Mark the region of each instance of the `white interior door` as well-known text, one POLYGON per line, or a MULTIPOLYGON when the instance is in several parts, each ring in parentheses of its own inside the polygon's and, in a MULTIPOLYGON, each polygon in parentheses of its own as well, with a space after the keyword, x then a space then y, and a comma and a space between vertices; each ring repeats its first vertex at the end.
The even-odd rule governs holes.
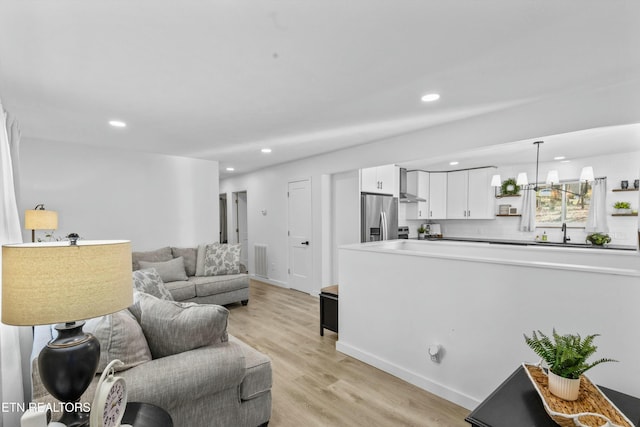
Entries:
POLYGON ((240 262, 248 268, 248 232, 247 209, 247 192, 239 192, 235 193, 236 213, 237 216, 236 221, 237 226, 236 228, 237 240, 241 245, 241 251, 240 262))
POLYGON ((288 186, 288 213, 289 277, 290 287, 310 294, 313 292, 312 275, 312 251, 311 247, 312 243, 310 239, 312 227, 311 192, 310 180, 296 181, 290 182, 288 186))

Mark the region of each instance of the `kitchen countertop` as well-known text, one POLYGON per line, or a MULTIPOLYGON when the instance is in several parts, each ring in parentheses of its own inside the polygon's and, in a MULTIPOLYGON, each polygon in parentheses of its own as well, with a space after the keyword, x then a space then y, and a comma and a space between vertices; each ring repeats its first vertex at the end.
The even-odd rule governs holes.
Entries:
POLYGON ((449 241, 472 242, 507 245, 530 246, 568 247, 574 248, 595 249, 604 249, 619 250, 634 251, 638 249, 637 247, 628 245, 619 245, 611 244, 604 246, 599 246, 590 244, 573 242, 570 241, 566 243, 549 241, 535 241, 508 239, 480 238, 481 237, 443 237, 439 238, 431 238, 421 239, 413 238, 413 240, 442 241, 449 241))

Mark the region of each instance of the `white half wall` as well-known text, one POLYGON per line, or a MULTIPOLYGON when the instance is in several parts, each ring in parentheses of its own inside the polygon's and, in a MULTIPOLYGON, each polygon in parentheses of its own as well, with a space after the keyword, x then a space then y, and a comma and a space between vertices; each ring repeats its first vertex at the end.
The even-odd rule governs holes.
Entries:
MULTIPOLYGON (((47 209, 58 211, 59 229, 53 234, 61 238, 74 231, 85 239, 131 239, 133 250, 150 250, 165 246, 194 246, 200 243, 219 241, 218 162, 130 151, 102 149, 84 145, 22 139, 20 152, 21 172, 21 212, 43 203, 47 209)), ((31 230, 24 230, 23 241, 31 241, 31 230)), ((43 237, 44 232, 36 232, 36 236, 43 237)))

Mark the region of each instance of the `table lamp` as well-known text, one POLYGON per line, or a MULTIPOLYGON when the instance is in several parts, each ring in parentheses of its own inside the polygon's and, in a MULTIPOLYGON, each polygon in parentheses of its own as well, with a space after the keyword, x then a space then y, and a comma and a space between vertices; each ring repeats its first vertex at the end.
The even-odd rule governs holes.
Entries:
POLYGON ((63 403, 64 412, 60 421, 68 427, 88 426, 89 414, 81 411, 82 405, 76 404, 95 376, 100 356, 100 344, 92 334, 83 332, 84 320, 112 313, 129 307, 133 302, 133 291, 131 269, 131 249, 129 241, 77 241, 73 239, 69 242, 10 244, 2 246, 2 322, 11 325, 47 325, 57 323, 58 336, 49 342, 41 351, 38 358, 38 367, 43 384, 50 394, 63 403))
POLYGON ((32 242, 35 242, 35 230, 54 230, 58 228, 58 216, 56 211, 46 211, 43 204, 39 204, 32 210, 26 210, 24 219, 25 223, 24 228, 32 230, 32 242))

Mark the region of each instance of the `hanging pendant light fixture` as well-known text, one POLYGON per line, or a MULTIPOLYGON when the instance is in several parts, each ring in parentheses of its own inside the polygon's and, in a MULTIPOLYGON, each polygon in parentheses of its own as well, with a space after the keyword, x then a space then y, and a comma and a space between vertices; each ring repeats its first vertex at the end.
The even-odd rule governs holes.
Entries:
MULTIPOLYGON (((580 175, 579 181, 586 184, 595 181, 593 167, 589 166, 584 166, 580 175)), ((542 141, 537 141, 532 144, 536 145, 536 175, 533 190, 538 191, 539 189, 538 185, 539 179, 539 160, 540 144, 545 143, 542 141)), ((559 175, 557 170, 550 170, 547 175, 546 184, 553 186, 559 184, 559 175)), ((583 191, 581 185, 581 193, 576 193, 563 188, 556 188, 560 191, 581 197, 586 195, 588 185, 585 185, 583 191)), ((518 173, 517 185, 527 185, 528 182, 526 173, 518 173)))

